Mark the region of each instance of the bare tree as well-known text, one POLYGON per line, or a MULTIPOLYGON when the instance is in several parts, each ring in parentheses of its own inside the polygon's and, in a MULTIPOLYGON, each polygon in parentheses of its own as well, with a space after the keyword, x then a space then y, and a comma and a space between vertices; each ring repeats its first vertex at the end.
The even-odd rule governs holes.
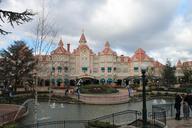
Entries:
POLYGON ((35 34, 36 38, 34 44, 34 49, 33 47, 35 55, 41 55, 42 53, 46 55, 47 53, 48 55, 49 50, 50 50, 54 43, 55 38, 57 35, 57 31, 55 27, 54 23, 50 23, 51 19, 48 14, 45 14, 45 4, 44 0, 42 2, 42 12, 39 16, 37 24, 35 30, 35 34))
MULTIPOLYGON (((35 41, 33 42, 33 46, 34 54, 37 60, 40 61, 42 55, 47 55, 50 51, 53 46, 54 46, 54 42, 57 35, 57 30, 54 25, 54 23, 51 23, 51 19, 48 14, 45 13, 45 4, 44 0, 42 0, 42 11, 43 12, 39 13, 39 17, 37 23, 35 27, 35 41)), ((39 72, 44 72, 44 68, 39 67, 42 65, 41 62, 37 62, 36 70, 39 70, 36 73, 36 77, 40 76, 37 74, 39 72)))
MULTIPOLYGON (((51 21, 50 13, 48 16, 48 13, 45 13, 45 4, 44 0, 42 0, 42 11, 39 15, 35 29, 35 41, 33 43, 33 48, 34 54, 36 58, 38 61, 35 70, 37 70, 32 73, 35 74, 37 80, 38 79, 42 79, 39 76, 41 75, 38 73, 46 72, 47 74, 47 70, 45 70, 45 68, 46 64, 45 64, 41 61, 42 57, 40 56, 45 55, 47 55, 54 46, 55 46, 54 43, 57 36, 57 30, 54 23, 51 23, 52 19, 51 21)), ((40 81, 36 80, 37 83, 36 84, 40 83, 38 82, 40 81)))
MULTIPOLYGON (((55 28, 53 23, 50 23, 50 18, 48 14, 45 14, 45 4, 44 0, 42 2, 42 12, 39 16, 37 24, 35 30, 35 34, 36 38, 33 44, 34 55, 35 55, 37 60, 41 59, 39 58, 42 54, 46 55, 50 52, 49 51, 53 45, 54 44, 54 40, 57 35, 57 32, 55 28)), ((34 87, 37 87, 38 83, 39 74, 37 74, 43 72, 44 68, 41 68, 40 65, 42 65, 41 62, 37 62, 36 70, 38 70, 32 73, 35 75, 35 80, 36 86, 34 87)), ((38 96, 37 89, 35 89, 35 109, 37 109, 37 102, 38 96)), ((34 122, 36 125, 37 121, 37 112, 35 112, 35 118, 34 122)), ((49 97, 51 97, 51 93, 50 92, 49 97)), ((46 66, 44 65, 43 65, 44 67, 46 66)))

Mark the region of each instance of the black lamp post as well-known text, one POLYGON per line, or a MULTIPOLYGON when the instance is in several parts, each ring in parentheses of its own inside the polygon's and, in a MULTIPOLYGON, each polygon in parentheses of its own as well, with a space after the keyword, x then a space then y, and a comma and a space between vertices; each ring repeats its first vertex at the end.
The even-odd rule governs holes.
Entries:
POLYGON ((146 70, 144 69, 141 70, 142 75, 143 89, 143 96, 142 94, 143 100, 143 108, 142 112, 143 124, 143 128, 147 128, 147 114, 146 101, 146 87, 145 89, 146 83, 146 74, 145 76, 146 70))
POLYGON ((79 101, 80 97, 80 86, 82 81, 83 80, 79 79, 76 85, 77 85, 77 91, 76 89, 77 93, 76 91, 78 99, 79 101))

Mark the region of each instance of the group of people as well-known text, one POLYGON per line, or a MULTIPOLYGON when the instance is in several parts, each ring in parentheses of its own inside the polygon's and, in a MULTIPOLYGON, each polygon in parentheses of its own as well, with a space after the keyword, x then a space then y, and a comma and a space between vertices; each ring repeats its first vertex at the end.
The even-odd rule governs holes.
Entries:
POLYGON ((181 105, 183 102, 183 107, 182 105, 183 111, 184 119, 187 119, 185 120, 189 119, 190 111, 190 109, 192 113, 192 96, 191 94, 183 95, 177 94, 175 98, 175 103, 174 107, 176 110, 176 115, 175 119, 177 120, 181 120, 180 116, 181 112, 181 105))

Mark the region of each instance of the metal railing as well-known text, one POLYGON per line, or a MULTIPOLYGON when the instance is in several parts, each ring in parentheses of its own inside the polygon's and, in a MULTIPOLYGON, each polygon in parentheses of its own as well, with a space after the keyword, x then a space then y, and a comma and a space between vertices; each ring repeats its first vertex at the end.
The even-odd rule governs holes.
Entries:
POLYGON ((56 121, 44 122, 33 124, 21 126, 16 127, 18 128, 87 128, 84 126, 87 126, 89 121, 87 120, 65 120, 61 121, 56 121))
POLYGON ((127 110, 119 112, 104 116, 96 118, 97 119, 90 120, 93 121, 99 121, 106 122, 110 122, 110 124, 116 125, 120 125, 129 124, 137 120, 141 114, 139 111, 133 110, 127 110))
POLYGON ((174 117, 176 112, 174 107, 174 103, 170 103, 168 104, 162 104, 152 105, 152 111, 153 109, 157 109, 161 108, 165 110, 166 112, 166 117, 170 118, 174 117))
POLYGON ((153 104, 152 108, 152 112, 148 115, 151 117, 152 124, 155 126, 156 125, 160 126, 159 125, 163 127, 167 126, 166 125, 166 111, 163 107, 155 106, 153 104))
POLYGON ((139 111, 133 110, 126 110, 124 111, 123 111, 107 115, 103 116, 90 120, 68 120, 58 121, 44 122, 40 122, 36 124, 32 124, 23 126, 19 126, 18 128, 89 128, 89 125, 95 123, 105 123, 109 125, 111 125, 111 127, 116 128, 117 125, 127 125, 133 122, 138 120, 141 113, 139 111))

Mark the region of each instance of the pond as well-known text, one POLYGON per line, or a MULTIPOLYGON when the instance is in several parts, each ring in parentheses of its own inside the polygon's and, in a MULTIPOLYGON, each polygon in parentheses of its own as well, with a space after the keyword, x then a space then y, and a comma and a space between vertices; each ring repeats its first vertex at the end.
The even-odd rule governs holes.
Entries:
MULTIPOLYGON (((39 122, 45 122, 61 120, 88 120, 92 119, 109 114, 116 113, 114 112, 119 112, 125 110, 135 110, 142 111, 142 102, 127 103, 115 105, 98 105, 78 104, 71 104, 55 103, 51 103, 50 105, 46 102, 40 102, 38 105, 37 115, 38 121, 39 122)), ((21 125, 31 124, 35 122, 35 116, 34 103, 31 102, 29 105, 29 114, 24 118, 20 121, 18 122, 20 126, 21 125)), ((173 102, 170 100, 158 99, 153 99, 155 100, 151 100, 147 101, 147 108, 148 112, 151 112, 152 106, 154 104, 160 104, 169 103, 173 102)))

